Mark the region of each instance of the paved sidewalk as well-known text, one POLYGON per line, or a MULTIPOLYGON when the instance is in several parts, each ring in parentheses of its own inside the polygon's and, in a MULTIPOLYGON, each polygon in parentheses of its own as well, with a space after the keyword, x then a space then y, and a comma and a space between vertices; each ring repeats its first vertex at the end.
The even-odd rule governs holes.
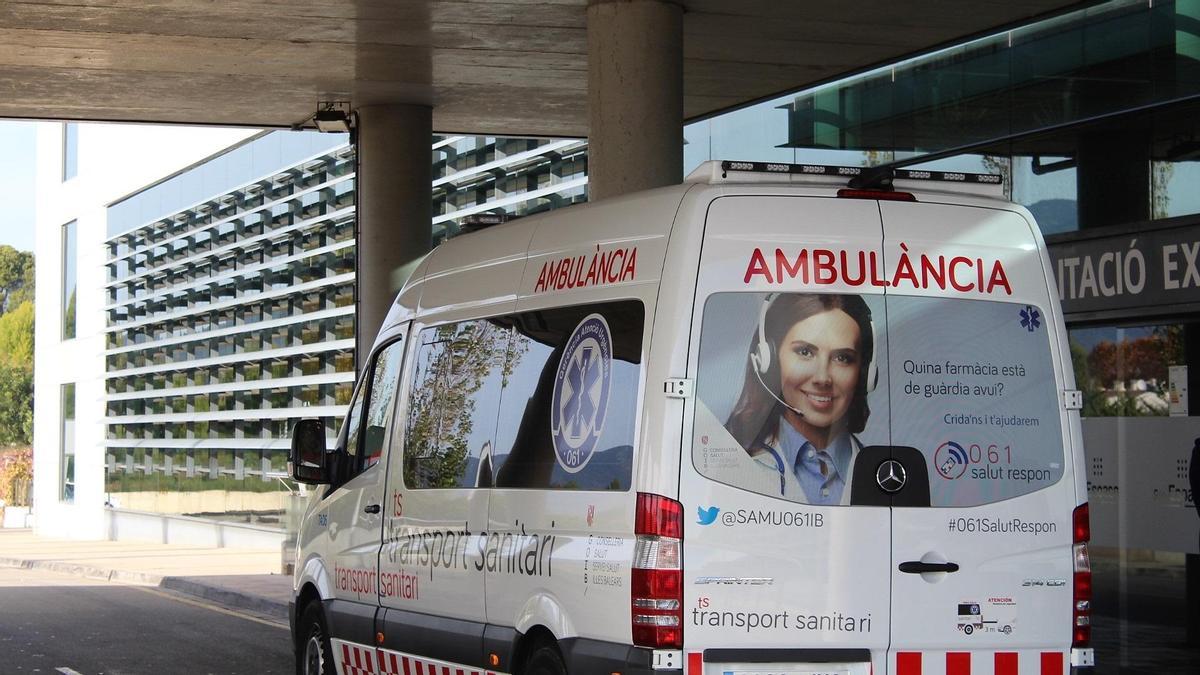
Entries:
POLYGON ((53 539, 36 536, 30 529, 0 529, 0 566, 37 569, 133 584, 156 586, 166 590, 201 598, 211 602, 250 611, 281 622, 287 622, 287 607, 291 597, 291 577, 279 574, 281 559, 279 550, 215 548, 116 541, 84 541, 53 539))

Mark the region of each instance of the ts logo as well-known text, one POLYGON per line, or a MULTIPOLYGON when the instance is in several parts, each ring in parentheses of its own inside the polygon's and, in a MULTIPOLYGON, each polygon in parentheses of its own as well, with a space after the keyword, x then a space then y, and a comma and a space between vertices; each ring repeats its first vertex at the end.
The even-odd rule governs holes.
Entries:
POLYGON ((710 525, 715 521, 720 511, 719 507, 714 506, 709 508, 697 507, 698 520, 696 521, 701 525, 710 525))

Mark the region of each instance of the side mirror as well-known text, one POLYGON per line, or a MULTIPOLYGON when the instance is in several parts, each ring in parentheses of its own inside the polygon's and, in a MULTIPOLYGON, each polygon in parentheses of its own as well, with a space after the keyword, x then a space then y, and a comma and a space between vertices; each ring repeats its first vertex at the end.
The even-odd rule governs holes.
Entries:
POLYGON ((295 481, 307 484, 323 484, 331 482, 331 465, 326 446, 325 427, 320 419, 300 419, 292 430, 291 446, 288 458, 289 473, 295 481))

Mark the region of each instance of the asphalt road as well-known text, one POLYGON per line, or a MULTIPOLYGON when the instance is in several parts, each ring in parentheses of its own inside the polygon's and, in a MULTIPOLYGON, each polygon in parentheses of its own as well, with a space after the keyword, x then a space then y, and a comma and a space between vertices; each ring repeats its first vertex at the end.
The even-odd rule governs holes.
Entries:
POLYGON ((42 571, 0 568, 0 674, 38 673, 48 675, 159 675, 166 674, 269 675, 295 673, 287 626, 144 587, 81 579, 42 571))

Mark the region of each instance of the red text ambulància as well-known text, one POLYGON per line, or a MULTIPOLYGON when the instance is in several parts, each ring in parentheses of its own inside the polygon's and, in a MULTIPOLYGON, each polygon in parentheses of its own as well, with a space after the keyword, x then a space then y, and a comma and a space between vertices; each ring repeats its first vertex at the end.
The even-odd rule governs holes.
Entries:
POLYGON ((865 284, 880 287, 907 288, 925 290, 936 287, 945 291, 948 287, 958 291, 991 294, 1001 290, 1007 295, 1013 295, 1007 274, 1000 260, 988 260, 980 257, 929 255, 910 256, 906 244, 902 243, 894 272, 888 278, 876 251, 839 251, 803 248, 792 254, 780 248, 775 249, 772 263, 760 247, 753 250, 744 275, 744 284, 760 278, 768 283, 780 284, 789 279, 797 279, 804 284, 861 286, 865 284))

